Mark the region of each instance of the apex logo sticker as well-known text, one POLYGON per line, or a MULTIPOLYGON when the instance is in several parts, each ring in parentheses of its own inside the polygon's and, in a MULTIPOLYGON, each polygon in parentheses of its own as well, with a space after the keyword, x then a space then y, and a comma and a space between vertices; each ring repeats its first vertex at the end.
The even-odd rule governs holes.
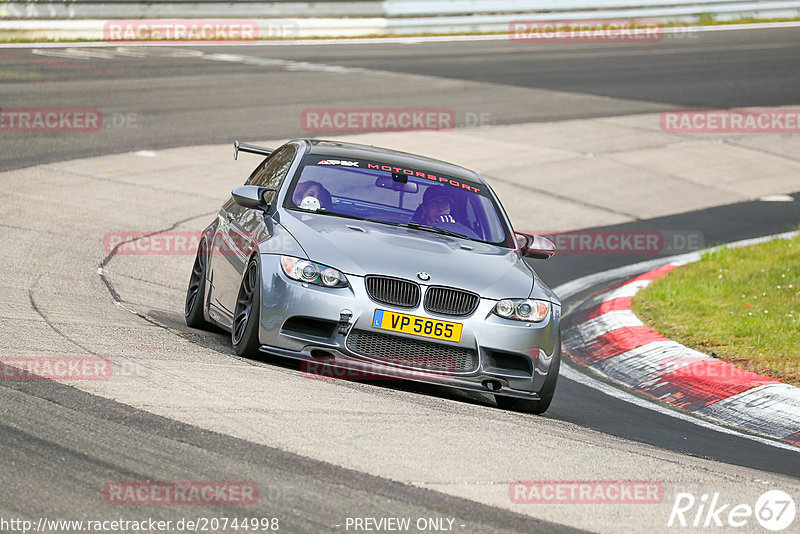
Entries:
POLYGON ((359 167, 359 162, 355 161, 337 160, 326 159, 319 162, 318 165, 333 165, 349 167, 359 167))

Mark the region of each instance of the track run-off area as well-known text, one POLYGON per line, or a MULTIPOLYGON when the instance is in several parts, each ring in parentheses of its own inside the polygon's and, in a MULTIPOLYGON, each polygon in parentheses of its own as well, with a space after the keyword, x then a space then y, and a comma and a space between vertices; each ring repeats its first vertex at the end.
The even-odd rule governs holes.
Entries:
MULTIPOLYGON (((279 359, 245 360, 234 356, 228 335, 186 328, 181 311, 195 250, 164 251, 153 244, 202 230, 260 160, 242 153, 234 162, 230 142, 236 138, 273 147, 294 136, 321 136, 373 144, 447 160, 481 172, 500 196, 517 230, 546 233, 585 230, 658 233, 662 248, 621 252, 569 250, 533 265, 552 288, 583 277, 701 247, 787 231, 800 225, 800 135, 780 132, 708 133, 664 131, 661 113, 678 109, 763 108, 788 111, 800 105, 800 28, 712 31, 642 44, 577 43, 537 44, 496 39, 280 46, 25 46, 0 49, 0 111, 26 109, 96 110, 103 127, 85 132, 0 132, 1 240, 0 356, 68 356, 108 358, 116 370, 106 381, 0 381, 0 485, 0 517, 67 519, 242 517, 277 518, 286 532, 353 532, 353 518, 426 517, 425 530, 549 532, 694 531, 702 526, 712 499, 726 511, 707 520, 715 531, 734 530, 727 513, 740 503, 755 509, 765 491, 780 490, 800 500, 799 449, 680 413, 613 385, 566 361, 552 407, 543 417, 497 410, 490 397, 413 384, 319 379, 279 359), (259 486, 258 501, 247 505, 120 506, 103 495, 109 482, 142 481, 245 481, 259 486), (376 109, 437 109, 456 120, 447 130, 365 133, 313 132, 303 120, 309 110, 376 109), (518 481, 641 483, 660 492, 637 501, 529 503, 518 481), (109 238, 127 233, 152 233, 147 245, 112 254, 109 238), (673 512, 679 498, 687 526, 673 512)), ((590 295, 631 274, 618 272, 585 284, 564 301, 566 312, 590 295)), ((763 532, 760 522, 751 515, 737 532, 763 532)))

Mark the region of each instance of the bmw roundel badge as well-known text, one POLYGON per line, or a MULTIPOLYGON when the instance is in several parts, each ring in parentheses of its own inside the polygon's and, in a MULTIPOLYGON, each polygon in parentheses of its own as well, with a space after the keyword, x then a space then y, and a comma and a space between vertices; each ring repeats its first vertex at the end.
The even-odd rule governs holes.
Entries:
POLYGON ((425 272, 418 272, 417 275, 418 278, 423 281, 427 281, 431 278, 429 274, 425 272))

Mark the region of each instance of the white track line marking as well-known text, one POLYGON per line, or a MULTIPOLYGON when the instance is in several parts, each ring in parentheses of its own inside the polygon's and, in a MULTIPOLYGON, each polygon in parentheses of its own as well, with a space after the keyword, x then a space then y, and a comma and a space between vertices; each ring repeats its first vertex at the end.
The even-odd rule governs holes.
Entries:
POLYGON ((625 402, 705 428, 727 434, 751 440, 763 444, 791 451, 800 451, 800 447, 758 436, 745 433, 707 421, 695 416, 679 412, 655 402, 638 397, 621 389, 592 378, 573 368, 573 364, 567 361, 562 361, 567 364, 562 366, 560 374, 564 378, 581 384, 601 392, 609 396, 625 402))

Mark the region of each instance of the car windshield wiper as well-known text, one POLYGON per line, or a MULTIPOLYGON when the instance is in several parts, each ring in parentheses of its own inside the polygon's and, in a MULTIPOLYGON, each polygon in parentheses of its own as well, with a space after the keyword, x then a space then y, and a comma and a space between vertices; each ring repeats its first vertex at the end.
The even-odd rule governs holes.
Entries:
POLYGON ((414 222, 410 222, 408 223, 398 223, 395 225, 399 226, 413 229, 417 229, 429 231, 453 237, 464 238, 469 238, 465 235, 436 227, 414 222))

